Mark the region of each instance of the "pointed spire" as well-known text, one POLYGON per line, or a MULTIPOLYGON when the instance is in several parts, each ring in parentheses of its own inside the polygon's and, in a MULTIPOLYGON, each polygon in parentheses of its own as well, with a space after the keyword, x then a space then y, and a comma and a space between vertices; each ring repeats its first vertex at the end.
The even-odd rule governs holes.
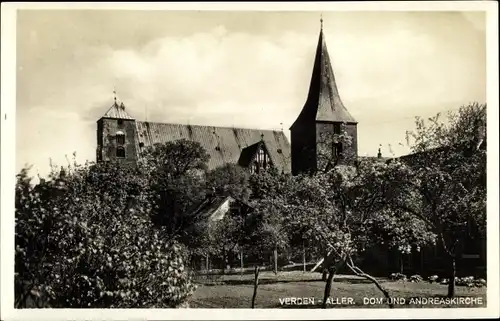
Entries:
POLYGON ((323 30, 323 19, 322 16, 320 20, 321 26, 313 68, 308 97, 304 107, 296 121, 311 120, 319 121, 336 122, 357 123, 356 121, 344 106, 339 93, 330 59, 328 52, 323 30))

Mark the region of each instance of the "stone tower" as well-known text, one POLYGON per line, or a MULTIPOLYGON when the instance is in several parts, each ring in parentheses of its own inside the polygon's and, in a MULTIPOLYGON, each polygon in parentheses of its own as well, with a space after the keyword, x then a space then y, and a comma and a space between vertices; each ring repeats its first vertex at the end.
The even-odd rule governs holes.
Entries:
POLYGON ((326 169, 337 164, 353 164, 357 157, 357 122, 350 114, 343 104, 338 91, 326 44, 321 19, 321 27, 310 84, 308 96, 301 112, 291 127, 291 145, 292 171, 294 175, 305 172, 313 172, 326 169), (342 139, 341 133, 346 133, 350 139, 342 139))
POLYGON ((137 159, 136 144, 136 124, 135 119, 130 116, 125 110, 124 103, 118 104, 115 97, 113 105, 109 109, 97 122, 97 162, 110 161, 114 160, 125 163, 135 163, 137 159))

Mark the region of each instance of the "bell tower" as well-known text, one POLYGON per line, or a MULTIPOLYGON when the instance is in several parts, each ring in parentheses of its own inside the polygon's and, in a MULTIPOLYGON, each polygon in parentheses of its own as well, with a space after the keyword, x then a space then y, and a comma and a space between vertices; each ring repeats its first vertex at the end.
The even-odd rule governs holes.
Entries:
POLYGON ((345 107, 340 97, 327 48, 323 31, 323 19, 321 19, 321 26, 307 99, 299 115, 291 127, 291 141, 292 175, 307 172, 313 172, 341 164, 353 164, 357 157, 357 122, 345 107))
POLYGON ((136 144, 136 126, 135 119, 130 116, 125 110, 125 106, 122 101, 119 105, 116 98, 116 92, 113 92, 115 95, 113 104, 104 115, 97 122, 97 143, 96 162, 111 161, 117 161, 125 163, 135 163, 137 159, 136 144))

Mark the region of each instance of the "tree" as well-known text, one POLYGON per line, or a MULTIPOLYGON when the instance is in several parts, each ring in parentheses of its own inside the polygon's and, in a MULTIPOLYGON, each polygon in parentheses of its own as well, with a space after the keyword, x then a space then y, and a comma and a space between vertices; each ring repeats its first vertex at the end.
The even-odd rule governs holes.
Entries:
POLYGON ((244 241, 246 245, 247 251, 263 260, 266 254, 272 249, 274 253, 274 269, 277 274, 278 251, 290 249, 290 234, 285 225, 283 213, 286 210, 280 206, 286 204, 288 198, 291 194, 294 188, 295 180, 290 174, 280 173, 272 167, 257 174, 252 174, 250 178, 251 195, 250 199, 254 207, 253 213, 247 218, 245 226, 245 232, 247 236, 244 241))
POLYGON ((356 167, 339 165, 326 172, 319 172, 314 175, 306 175, 294 177, 294 183, 280 188, 281 196, 261 203, 261 213, 269 213, 270 217, 278 218, 285 233, 276 233, 290 242, 299 234, 320 253, 326 253, 323 264, 328 274, 326 281, 324 303, 330 294, 332 283, 336 272, 344 265, 357 275, 364 277, 374 283, 388 299, 390 295, 376 279, 360 269, 357 264, 364 251, 382 240, 393 247, 403 250, 432 242, 434 235, 426 230, 415 229, 419 222, 417 218, 409 217, 402 210, 396 211, 388 206, 387 181, 393 172, 391 164, 367 163, 362 162, 356 167))
POLYGON ((19 174, 16 189, 16 307, 25 307, 28 297, 34 297, 39 305, 57 308, 122 308, 177 307, 186 302, 194 288, 184 269, 182 248, 174 242, 166 242, 165 231, 154 226, 149 215, 155 205, 147 177, 138 168, 110 163, 66 169, 59 174, 53 173, 51 180, 42 182, 33 188, 29 184, 30 180, 25 169, 19 174))
POLYGON ((273 260, 274 266, 274 272, 277 273, 278 250, 284 250, 288 248, 290 242, 286 227, 286 223, 284 222, 285 216, 283 215, 282 200, 278 199, 262 199, 258 204, 254 210, 250 219, 253 220, 253 228, 249 237, 252 248, 252 252, 257 254, 260 259, 264 259, 265 254, 272 249, 274 256, 273 260))
POLYGON ((248 201, 251 191, 249 185, 249 174, 247 170, 235 164, 225 164, 225 165, 208 172, 206 176, 207 194, 211 196, 230 196, 238 200, 244 201, 248 201))
POLYGON ((148 168, 157 175, 161 175, 163 179, 177 178, 193 172, 205 171, 210 157, 200 143, 184 139, 180 139, 162 144, 158 143, 152 146, 147 147, 141 154, 141 163, 143 167, 148 168))
POLYGON ((251 174, 249 182, 251 191, 250 200, 252 202, 257 202, 263 199, 271 199, 277 197, 287 197, 286 195, 290 194, 293 189, 293 185, 295 184, 295 178, 291 174, 283 173, 280 173, 276 168, 272 167, 267 170, 251 174))
POLYGON ((206 234, 208 235, 205 246, 207 254, 216 255, 222 258, 222 272, 225 273, 226 263, 230 254, 237 254, 239 245, 241 242, 242 234, 241 236, 244 217, 235 215, 229 211, 221 220, 210 222, 207 226, 206 234))
POLYGON ((175 239, 193 250, 202 245, 200 241, 202 231, 198 225, 200 218, 196 210, 202 204, 206 197, 205 178, 205 173, 209 156, 198 142, 182 139, 162 144, 157 144, 144 150, 140 158, 139 166, 146 175, 157 198, 153 219, 156 225, 164 227, 169 235, 169 239, 175 239))
POLYGON ((449 279, 448 296, 452 297, 455 293, 456 260, 462 253, 466 241, 471 238, 484 237, 486 222, 486 106, 475 103, 460 108, 458 113, 450 113, 447 122, 441 121, 439 113, 426 121, 417 117, 415 130, 406 134, 413 153, 402 160, 408 165, 399 169, 398 180, 390 183, 400 186, 400 201, 396 206, 419 218, 438 236, 441 246, 448 258, 448 266, 449 279))

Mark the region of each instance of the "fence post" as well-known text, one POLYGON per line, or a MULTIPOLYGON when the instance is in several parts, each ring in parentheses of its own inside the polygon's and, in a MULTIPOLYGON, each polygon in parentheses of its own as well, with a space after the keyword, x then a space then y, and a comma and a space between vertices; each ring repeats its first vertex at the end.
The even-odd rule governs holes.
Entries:
POLYGON ((277 245, 275 245, 274 252, 274 273, 277 274, 278 272, 278 260, 277 245))
POLYGON ((255 301, 257 293, 258 284, 259 272, 259 267, 257 266, 255 266, 255 270, 254 289, 252 299, 252 303, 251 308, 253 309, 255 306, 255 301))
POLYGON ((242 249, 240 252, 240 274, 243 275, 244 267, 243 251, 242 249))
POLYGON ((305 245, 303 240, 302 245, 302 253, 303 267, 303 271, 305 274, 306 270, 306 258, 305 245))

